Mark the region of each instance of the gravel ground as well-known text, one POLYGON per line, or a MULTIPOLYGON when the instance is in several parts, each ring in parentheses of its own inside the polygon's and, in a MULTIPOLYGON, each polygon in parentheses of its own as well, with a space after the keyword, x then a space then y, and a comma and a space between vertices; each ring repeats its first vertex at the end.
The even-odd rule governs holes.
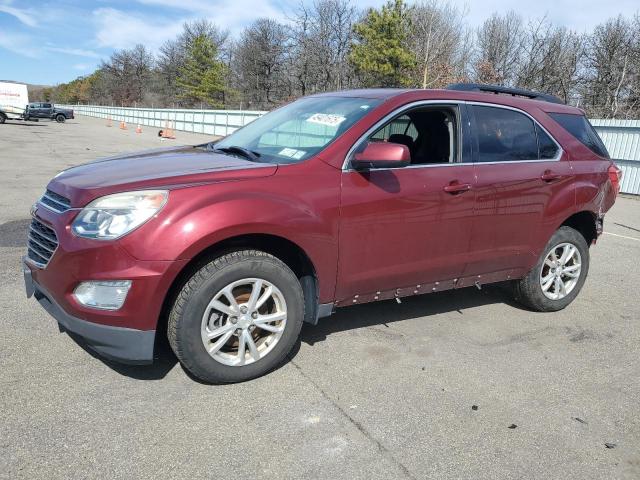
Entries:
POLYGON ((162 353, 160 362, 148 367, 118 366, 93 356, 65 334, 34 300, 25 299, 20 269, 30 205, 40 196, 48 179, 63 168, 114 153, 175 143, 199 143, 208 137, 177 132, 178 140, 161 142, 149 127, 142 134, 106 127, 104 121, 84 117, 65 123, 10 123, 0 126, 0 407, 0 478, 217 478, 440 479, 485 478, 640 479, 640 324, 640 310, 634 293, 640 284, 640 201, 622 196, 606 218, 606 232, 592 251, 591 275, 577 300, 562 313, 534 314, 519 307, 499 288, 468 289, 405 299, 400 306, 393 301, 344 308, 315 327, 306 325, 292 361, 266 377, 240 385, 206 386, 187 376, 169 350, 162 353))

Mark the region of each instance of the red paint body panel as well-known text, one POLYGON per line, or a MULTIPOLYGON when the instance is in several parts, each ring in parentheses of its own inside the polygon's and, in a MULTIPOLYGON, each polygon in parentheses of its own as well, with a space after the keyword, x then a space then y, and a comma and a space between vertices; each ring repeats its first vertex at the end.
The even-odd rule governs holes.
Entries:
POLYGON ((346 304, 471 285, 481 275, 483 283, 522 276, 531 268, 551 234, 572 214, 587 210, 595 216, 604 214, 616 199, 606 170, 612 162, 595 155, 553 121, 545 112, 580 113, 572 107, 500 95, 442 90, 375 90, 335 94, 385 99, 316 156, 298 164, 276 165, 255 163, 193 147, 170 148, 111 158, 71 169, 52 180, 47 188, 68 198, 76 210, 102 195, 132 190, 161 188, 170 190, 168 203, 154 218, 121 239, 111 242, 76 238, 69 229, 77 210, 58 215, 40 206, 36 215, 56 231, 60 245, 46 269, 32 268, 35 281, 45 287, 68 314, 97 323, 147 330, 155 330, 164 298, 180 271, 198 254, 224 240, 248 234, 266 234, 287 239, 306 253, 316 272, 320 303, 346 304), (366 171, 342 171, 347 153, 366 131, 386 115, 404 105, 425 100, 492 103, 522 109, 534 117, 562 146, 564 153, 560 161, 501 164, 474 164, 469 157, 460 159, 467 163, 366 171), (131 279, 134 283, 123 308, 115 312, 98 311, 79 306, 70 295, 80 281, 97 279, 131 279), (552 173, 561 177, 545 183, 541 176, 552 173))

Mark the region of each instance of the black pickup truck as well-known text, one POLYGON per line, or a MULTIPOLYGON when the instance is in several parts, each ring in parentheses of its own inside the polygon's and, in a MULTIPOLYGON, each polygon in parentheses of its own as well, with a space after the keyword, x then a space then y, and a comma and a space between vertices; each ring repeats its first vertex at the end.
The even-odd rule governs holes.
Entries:
POLYGON ((57 107, 51 103, 34 102, 27 105, 23 116, 25 120, 34 120, 42 118, 47 118, 55 121, 59 123, 63 123, 68 119, 74 119, 74 110, 57 107))

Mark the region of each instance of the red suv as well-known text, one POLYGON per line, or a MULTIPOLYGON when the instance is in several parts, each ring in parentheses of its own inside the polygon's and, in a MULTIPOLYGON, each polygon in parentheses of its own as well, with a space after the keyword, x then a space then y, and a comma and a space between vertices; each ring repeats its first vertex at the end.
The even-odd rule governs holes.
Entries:
POLYGON ((24 269, 26 287, 63 328, 84 338, 89 346, 106 357, 126 362, 148 363, 153 360, 156 339, 165 332, 178 359, 194 376, 209 382, 237 382, 264 374, 284 360, 297 340, 303 321, 314 324, 338 307, 511 280, 517 300, 535 311, 557 311, 572 303, 583 285, 589 268, 589 248, 601 233, 604 215, 615 202, 621 174, 582 111, 547 95, 516 89, 462 83, 443 90, 363 90, 315 95, 297 100, 262 117, 224 139, 204 145, 160 149, 104 159, 66 170, 51 180, 43 197, 34 205, 24 269))

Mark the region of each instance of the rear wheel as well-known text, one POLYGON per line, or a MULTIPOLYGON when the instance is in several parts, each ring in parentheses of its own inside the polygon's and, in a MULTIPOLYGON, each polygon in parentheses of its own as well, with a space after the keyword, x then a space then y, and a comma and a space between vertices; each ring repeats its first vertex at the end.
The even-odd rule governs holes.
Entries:
POLYGON ((4 124, 6 120, 6 116, 4 114, 0 113, 0 124, 4 124))
POLYGON ((57 115, 56 115, 55 119, 57 123, 64 123, 66 121, 66 117, 64 115, 60 114, 59 114, 57 115))
POLYGON ((517 300, 534 310, 543 312, 556 311, 563 309, 575 299, 582 287, 587 277, 589 266, 589 248, 583 236, 578 231, 564 225, 554 233, 545 248, 537 264, 526 277, 516 282, 515 287, 515 295, 517 300))
POLYGON ((195 272, 182 289, 175 301, 168 320, 168 338, 172 348, 183 366, 196 377, 204 381, 214 383, 230 383, 248 380, 262 375, 275 368, 283 362, 297 340, 304 316, 304 304, 301 286, 295 274, 280 260, 264 252, 247 250, 234 252, 217 258, 195 272))

